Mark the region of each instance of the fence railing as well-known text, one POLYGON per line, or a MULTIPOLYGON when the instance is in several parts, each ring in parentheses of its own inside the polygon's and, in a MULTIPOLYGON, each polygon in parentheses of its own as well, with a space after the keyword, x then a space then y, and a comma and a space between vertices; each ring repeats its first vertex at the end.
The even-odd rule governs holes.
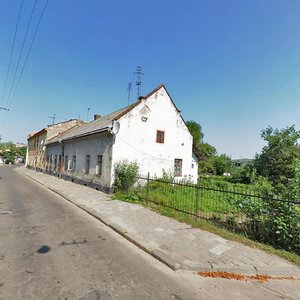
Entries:
MULTIPOLYGON (((164 180, 151 178, 149 176, 140 176, 137 178, 140 184, 135 190, 138 197, 149 205, 154 205, 196 219, 204 219, 236 231, 245 233, 253 239, 269 243, 280 247, 294 250, 293 242, 299 245, 299 234, 300 232, 292 228, 296 226, 299 231, 300 214, 300 209, 297 203, 287 200, 281 199, 268 195, 263 190, 255 189, 251 186, 247 187, 243 186, 229 187, 222 183, 214 184, 206 180, 201 180, 196 184, 177 182, 172 182, 164 180), (276 224, 282 221, 282 226, 276 224), (298 240, 294 235, 298 235, 298 240)), ((298 252, 299 248, 295 250, 298 252)))

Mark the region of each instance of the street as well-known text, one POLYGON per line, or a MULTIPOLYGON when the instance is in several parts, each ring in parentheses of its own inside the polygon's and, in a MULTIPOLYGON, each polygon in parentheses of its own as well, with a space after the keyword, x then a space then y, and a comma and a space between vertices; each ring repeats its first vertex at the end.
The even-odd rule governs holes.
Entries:
POLYGON ((297 292, 295 288, 300 282, 273 282, 262 284, 255 282, 242 282, 219 279, 203 278, 191 272, 173 271, 129 242, 96 219, 49 190, 15 171, 15 166, 0 166, 0 299, 86 299, 218 299, 222 299, 225 294, 227 299, 296 299, 297 292))
POLYGON ((12 167, 0 167, 0 188, 1 192, 0 209, 0 228, 1 232, 0 253, 0 299, 109 299, 113 298, 128 299, 141 299, 146 298, 161 299, 166 298, 187 299, 197 298, 194 291, 188 288, 185 283, 160 272, 138 253, 132 250, 132 245, 107 228, 101 223, 44 188, 14 172, 12 167))

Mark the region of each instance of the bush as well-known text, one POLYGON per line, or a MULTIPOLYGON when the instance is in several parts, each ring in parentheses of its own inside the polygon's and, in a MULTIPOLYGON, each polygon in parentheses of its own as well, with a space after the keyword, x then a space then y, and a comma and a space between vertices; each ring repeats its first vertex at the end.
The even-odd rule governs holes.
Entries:
POLYGON ((138 174, 139 174, 139 165, 135 162, 128 162, 127 160, 123 160, 115 164, 114 168, 115 176, 114 185, 113 185, 116 191, 123 191, 128 192, 133 186, 136 183, 138 174))
POLYGON ((287 250, 292 250, 299 254, 300 252, 300 215, 295 204, 283 201, 266 198, 264 201, 249 199, 245 197, 236 201, 236 204, 243 213, 247 216, 250 227, 256 232, 258 238, 262 241, 287 250))

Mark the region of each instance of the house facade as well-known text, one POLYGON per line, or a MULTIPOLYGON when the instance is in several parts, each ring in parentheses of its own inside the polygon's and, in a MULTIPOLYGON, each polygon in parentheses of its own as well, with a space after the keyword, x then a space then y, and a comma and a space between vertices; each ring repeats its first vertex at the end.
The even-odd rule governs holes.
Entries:
POLYGON ((146 96, 141 98, 134 104, 102 117, 97 115, 92 122, 71 130, 51 139, 46 142, 45 167, 48 172, 59 173, 75 181, 84 182, 88 185, 94 185, 105 191, 110 193, 114 178, 114 167, 117 162, 124 160, 138 162, 141 176, 149 173, 151 177, 160 177, 164 171, 175 176, 175 179, 196 182, 198 173, 198 162, 192 150, 193 139, 179 111, 165 87, 161 85, 146 96))
POLYGON ((72 119, 67 121, 58 123, 53 125, 49 125, 49 126, 37 132, 29 134, 27 140, 28 141, 27 146, 26 162, 26 166, 31 168, 44 169, 45 155, 46 148, 45 143, 50 139, 66 131, 79 126, 80 126, 86 123, 80 120, 72 119))

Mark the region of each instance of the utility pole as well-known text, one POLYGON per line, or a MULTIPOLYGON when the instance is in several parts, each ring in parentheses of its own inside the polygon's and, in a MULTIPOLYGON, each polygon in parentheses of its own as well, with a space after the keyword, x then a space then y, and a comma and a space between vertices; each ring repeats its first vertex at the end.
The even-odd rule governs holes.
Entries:
POLYGON ((52 118, 50 115, 48 118, 52 119, 52 125, 54 125, 56 117, 56 114, 53 114, 52 118))
POLYGON ((141 75, 145 75, 144 74, 142 71, 142 67, 141 66, 137 66, 136 70, 137 71, 133 73, 136 74, 137 78, 136 82, 137 88, 137 94, 138 98, 140 97, 141 87, 141 75))
POLYGON ((92 108, 87 108, 87 121, 88 123, 89 116, 89 112, 91 109, 92 108))

